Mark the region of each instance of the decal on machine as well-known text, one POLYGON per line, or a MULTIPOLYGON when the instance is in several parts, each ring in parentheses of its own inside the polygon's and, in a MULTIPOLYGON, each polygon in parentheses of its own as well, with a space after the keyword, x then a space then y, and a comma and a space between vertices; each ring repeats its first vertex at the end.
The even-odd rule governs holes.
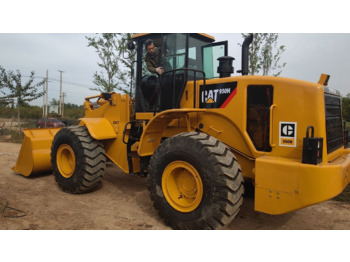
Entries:
POLYGON ((229 83, 225 83, 213 84, 204 86, 200 86, 200 108, 225 108, 237 93, 237 82, 231 82, 229 83))
POLYGON ((280 122, 279 127, 279 146, 292 147, 296 147, 297 139, 297 122, 280 122))

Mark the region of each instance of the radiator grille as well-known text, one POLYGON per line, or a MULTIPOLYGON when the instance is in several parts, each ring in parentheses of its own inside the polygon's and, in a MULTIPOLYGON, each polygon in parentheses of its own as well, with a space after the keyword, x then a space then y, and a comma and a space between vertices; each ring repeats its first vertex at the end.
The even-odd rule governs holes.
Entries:
POLYGON ((341 103, 340 96, 335 95, 327 93, 325 93, 325 105, 326 125, 327 147, 327 153, 330 153, 344 145, 343 140, 342 120, 341 115, 341 103))

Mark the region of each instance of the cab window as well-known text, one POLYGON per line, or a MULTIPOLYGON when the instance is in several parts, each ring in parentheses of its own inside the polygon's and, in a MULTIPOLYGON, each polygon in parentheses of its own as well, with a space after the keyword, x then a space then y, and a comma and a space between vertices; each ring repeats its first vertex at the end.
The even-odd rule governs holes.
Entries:
POLYGON ((164 67, 166 71, 174 70, 182 68, 185 66, 186 46, 186 34, 170 34, 166 36, 166 38, 165 49, 163 61, 164 67))
POLYGON ((217 71, 219 64, 218 58, 223 56, 227 56, 227 41, 222 41, 224 42, 213 43, 203 47, 203 70, 206 74, 206 78, 210 79, 219 77, 219 73, 217 71))

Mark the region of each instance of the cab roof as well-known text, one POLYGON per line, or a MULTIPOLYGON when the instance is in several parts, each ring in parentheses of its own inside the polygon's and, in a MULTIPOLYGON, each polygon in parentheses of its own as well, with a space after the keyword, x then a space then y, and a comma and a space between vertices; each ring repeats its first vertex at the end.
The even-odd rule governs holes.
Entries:
MULTIPOLYGON (((212 36, 208 34, 202 33, 194 33, 190 35, 195 35, 200 36, 200 37, 205 39, 206 40, 211 42, 215 41, 215 38, 212 36)), ((149 36, 155 33, 136 33, 138 34, 133 34, 131 38, 134 40, 139 39, 137 38, 142 38, 146 36, 149 36)))

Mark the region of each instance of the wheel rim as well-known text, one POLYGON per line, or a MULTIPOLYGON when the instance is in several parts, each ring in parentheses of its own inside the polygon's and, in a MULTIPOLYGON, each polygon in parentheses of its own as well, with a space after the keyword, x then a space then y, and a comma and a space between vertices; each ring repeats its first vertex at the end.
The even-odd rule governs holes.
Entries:
POLYGON ((70 146, 66 144, 61 144, 63 145, 60 145, 57 151, 57 159, 56 157, 57 162, 57 166, 62 176, 66 178, 70 178, 73 174, 74 173, 76 164, 74 151, 73 150, 70 146))
POLYGON ((175 209, 181 212, 190 212, 195 210, 199 205, 202 199, 203 193, 203 186, 202 181, 196 169, 190 164, 186 162, 182 161, 174 161, 169 164, 165 169, 163 173, 162 180, 162 188, 166 199, 171 206, 175 209))

